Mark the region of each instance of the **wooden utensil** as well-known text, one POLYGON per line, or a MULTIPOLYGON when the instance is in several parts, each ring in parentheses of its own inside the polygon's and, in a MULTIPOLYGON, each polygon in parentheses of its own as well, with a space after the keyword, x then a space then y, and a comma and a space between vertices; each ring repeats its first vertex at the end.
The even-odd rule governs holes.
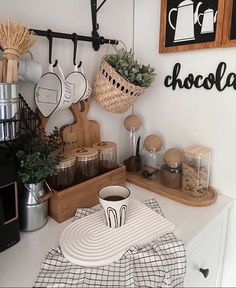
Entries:
POLYGON ((14 64, 14 60, 10 59, 8 59, 7 62, 7 68, 6 79, 6 83, 13 83, 13 76, 14 64))
POLYGON ((3 81, 3 60, 0 60, 0 83, 4 82, 3 81))
POLYGON ((5 83, 6 82, 7 68, 7 59, 3 58, 3 62, 2 73, 2 82, 5 83))
POLYGON ((93 143, 100 141, 100 126, 98 122, 94 120, 87 120, 87 116, 89 109, 90 104, 88 99, 72 105, 70 108, 74 116, 75 121, 74 123, 63 128, 62 135, 63 140, 65 143, 64 152, 70 152, 75 149, 81 147, 91 147, 93 143))

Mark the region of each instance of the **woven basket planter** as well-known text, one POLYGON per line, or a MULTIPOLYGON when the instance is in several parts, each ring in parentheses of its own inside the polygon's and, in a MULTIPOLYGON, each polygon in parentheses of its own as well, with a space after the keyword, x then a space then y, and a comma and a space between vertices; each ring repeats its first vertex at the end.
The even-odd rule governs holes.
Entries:
POLYGON ((102 107, 106 111, 114 113, 123 113, 127 111, 132 105, 136 100, 139 95, 145 91, 145 87, 135 86, 137 85, 132 84, 126 80, 115 71, 112 66, 111 67, 103 57, 93 87, 93 95, 95 99, 102 107))

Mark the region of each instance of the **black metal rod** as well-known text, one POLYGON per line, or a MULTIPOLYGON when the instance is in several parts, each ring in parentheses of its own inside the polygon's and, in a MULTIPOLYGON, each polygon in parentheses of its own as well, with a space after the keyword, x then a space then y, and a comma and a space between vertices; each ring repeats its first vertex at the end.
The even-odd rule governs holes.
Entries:
POLYGON ((92 24, 92 36, 94 36, 94 31, 97 31, 99 27, 98 28, 97 19, 97 0, 91 0, 91 8, 92 24))
POLYGON ((98 7, 96 10, 96 12, 98 12, 100 8, 104 5, 107 0, 104 0, 98 7))
MULTIPOLYGON (((86 36, 80 35, 77 34, 77 40, 80 41, 95 42, 99 44, 108 44, 108 43, 116 45, 120 42, 119 41, 114 39, 107 39, 101 36, 97 37, 86 36)), ((50 35, 54 38, 66 39, 73 40, 74 37, 73 34, 69 34, 65 33, 57 32, 52 31, 50 35)), ((46 37, 48 37, 48 31, 46 30, 30 29, 30 31, 33 31, 36 35, 46 37)))

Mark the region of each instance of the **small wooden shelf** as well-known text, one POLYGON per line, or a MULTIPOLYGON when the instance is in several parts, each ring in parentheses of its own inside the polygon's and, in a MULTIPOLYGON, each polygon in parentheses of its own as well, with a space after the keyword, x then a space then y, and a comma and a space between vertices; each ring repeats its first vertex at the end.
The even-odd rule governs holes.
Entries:
POLYGON ((160 175, 158 174, 153 177, 153 179, 147 179, 143 177, 142 177, 141 173, 136 173, 126 172, 126 180, 129 182, 159 194, 170 199, 189 206, 201 207, 202 206, 207 206, 215 202, 217 198, 217 194, 215 190, 211 187, 201 196, 199 197, 195 197, 182 191, 181 189, 174 189, 166 187, 161 184, 160 183, 160 175))

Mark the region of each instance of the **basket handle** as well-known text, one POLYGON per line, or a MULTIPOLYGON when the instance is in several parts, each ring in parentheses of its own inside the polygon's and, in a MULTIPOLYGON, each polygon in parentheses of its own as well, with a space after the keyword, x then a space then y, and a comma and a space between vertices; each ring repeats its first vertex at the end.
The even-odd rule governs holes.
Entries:
MULTIPOLYGON (((115 51, 116 53, 118 50, 118 49, 117 45, 111 44, 111 40, 109 40, 109 42, 107 46, 107 49, 105 55, 107 55, 110 47, 112 46, 112 47, 115 51)), ((118 40, 118 43, 121 43, 124 47, 124 48, 127 52, 127 48, 125 44, 122 40, 118 40)))

